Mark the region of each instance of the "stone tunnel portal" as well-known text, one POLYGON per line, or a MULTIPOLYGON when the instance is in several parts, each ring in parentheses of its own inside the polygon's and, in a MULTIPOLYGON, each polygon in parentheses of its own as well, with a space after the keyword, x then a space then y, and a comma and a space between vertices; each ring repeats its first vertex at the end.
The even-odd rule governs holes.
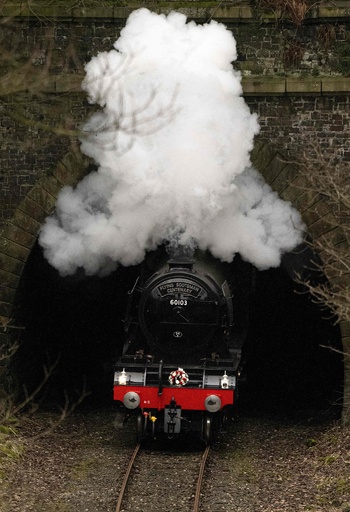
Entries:
MULTIPOLYGON (((14 364, 17 375, 26 387, 34 387, 43 377, 43 367, 55 364, 45 392, 45 398, 49 403, 63 401, 65 393, 75 398, 85 388, 90 394, 86 401, 95 404, 112 402, 113 364, 122 347, 124 338, 123 325, 126 292, 132 287, 138 271, 137 267, 121 268, 106 278, 87 277, 82 274, 63 278, 44 259, 41 248, 36 244, 27 262, 18 293, 18 313, 25 328, 14 364)), ((237 257, 231 265, 233 274, 249 273, 252 277, 248 286, 240 292, 249 298, 249 320, 250 330, 245 353, 247 373, 247 384, 240 400, 243 407, 268 410, 288 410, 319 409, 323 411, 332 410, 336 415, 341 413, 342 362, 339 354, 330 348, 341 349, 341 340, 339 331, 327 313, 314 304, 306 292, 292 278, 294 260, 293 255, 287 255, 280 268, 261 272, 256 271, 237 257)), ((237 296, 237 304, 242 301, 237 296)))

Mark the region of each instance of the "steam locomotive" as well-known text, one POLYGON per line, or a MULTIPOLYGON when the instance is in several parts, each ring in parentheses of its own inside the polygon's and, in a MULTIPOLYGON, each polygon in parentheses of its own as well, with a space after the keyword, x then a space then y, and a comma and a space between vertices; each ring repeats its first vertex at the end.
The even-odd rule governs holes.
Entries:
POLYGON ((126 337, 122 353, 116 364, 114 376, 114 399, 125 412, 125 422, 132 414, 136 414, 137 437, 140 441, 150 436, 155 437, 161 433, 172 439, 184 432, 192 432, 209 444, 231 412, 237 397, 237 389, 242 367, 241 363, 243 338, 235 332, 231 285, 222 272, 222 264, 201 251, 191 253, 183 248, 164 259, 148 262, 148 267, 142 271, 128 295, 125 322, 126 337))

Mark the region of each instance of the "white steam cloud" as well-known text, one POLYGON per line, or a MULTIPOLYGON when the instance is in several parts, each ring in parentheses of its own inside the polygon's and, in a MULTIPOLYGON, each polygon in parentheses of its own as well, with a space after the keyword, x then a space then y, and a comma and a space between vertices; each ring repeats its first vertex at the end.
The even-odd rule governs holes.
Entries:
POLYGON ((72 274, 81 266, 89 274, 109 274, 118 264, 131 265, 141 262, 147 252, 165 241, 207 249, 222 260, 231 261, 236 252, 260 269, 278 266, 282 253, 292 250, 301 240, 303 227, 298 212, 278 197, 251 166, 249 154, 259 128, 256 115, 251 114, 241 95, 242 91, 239 73, 233 69, 231 62, 236 59, 236 43, 231 33, 223 25, 213 21, 203 26, 187 21, 184 15, 173 12, 166 17, 141 8, 131 14, 112 51, 98 54, 87 65, 83 88, 87 91, 90 102, 101 106, 84 127, 87 136, 82 140, 82 151, 94 159, 100 168, 83 179, 75 189, 66 186, 59 196, 55 214, 46 220, 40 234, 40 242, 49 261, 63 275, 72 274))

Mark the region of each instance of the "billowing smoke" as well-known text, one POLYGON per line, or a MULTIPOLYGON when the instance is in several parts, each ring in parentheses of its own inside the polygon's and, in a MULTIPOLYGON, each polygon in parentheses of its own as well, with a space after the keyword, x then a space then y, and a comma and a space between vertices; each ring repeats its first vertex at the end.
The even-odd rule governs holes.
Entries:
POLYGON ((109 274, 118 264, 133 265, 142 261, 146 252, 165 242, 208 249, 222 260, 231 261, 236 252, 260 269, 278 266, 282 253, 292 250, 301 240, 302 226, 299 214, 287 203, 283 202, 251 167, 249 154, 259 128, 256 115, 251 114, 241 95, 240 75, 230 64, 236 59, 236 43, 231 33, 221 24, 214 21, 202 26, 187 21, 184 15, 173 12, 166 17, 141 9, 131 14, 112 51, 99 54, 87 64, 83 86, 91 102, 100 106, 85 126, 81 149, 98 163, 98 170, 87 176, 75 188, 65 187, 58 198, 55 214, 46 220, 40 234, 40 242, 49 261, 63 275, 72 274, 81 266, 89 274, 109 274))

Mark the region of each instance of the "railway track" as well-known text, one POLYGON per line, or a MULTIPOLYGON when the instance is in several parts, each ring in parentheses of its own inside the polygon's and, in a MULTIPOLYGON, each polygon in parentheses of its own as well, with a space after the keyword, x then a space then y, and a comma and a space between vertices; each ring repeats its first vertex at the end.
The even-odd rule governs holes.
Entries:
POLYGON ((134 512, 148 510, 186 510, 193 512, 199 512, 200 501, 202 485, 204 480, 204 475, 210 449, 209 445, 201 452, 191 450, 179 452, 155 449, 153 450, 143 449, 137 444, 130 458, 121 487, 115 512, 134 512))

